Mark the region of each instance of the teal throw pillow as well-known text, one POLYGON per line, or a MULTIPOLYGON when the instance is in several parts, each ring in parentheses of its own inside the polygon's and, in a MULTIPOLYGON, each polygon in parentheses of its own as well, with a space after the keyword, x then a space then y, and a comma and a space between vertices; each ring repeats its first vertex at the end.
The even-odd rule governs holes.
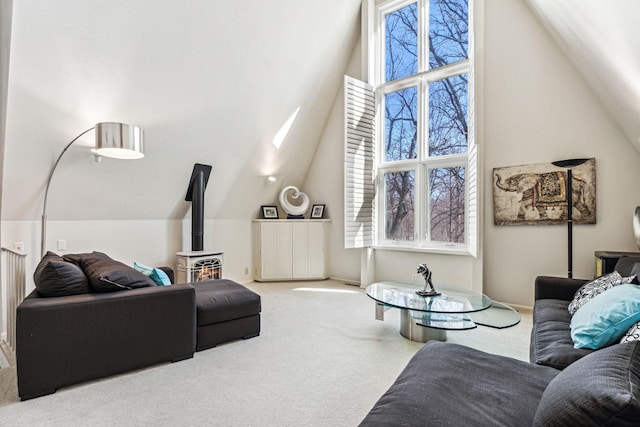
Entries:
POLYGON ((166 273, 162 270, 157 268, 150 267, 140 263, 134 261, 134 269, 142 273, 150 278, 159 286, 164 286, 171 285, 170 279, 166 273))
POLYGON ((632 284, 623 284, 612 288, 596 296, 576 311, 571 320, 571 335, 575 348, 600 349, 618 341, 632 325, 640 320, 640 286, 632 284))

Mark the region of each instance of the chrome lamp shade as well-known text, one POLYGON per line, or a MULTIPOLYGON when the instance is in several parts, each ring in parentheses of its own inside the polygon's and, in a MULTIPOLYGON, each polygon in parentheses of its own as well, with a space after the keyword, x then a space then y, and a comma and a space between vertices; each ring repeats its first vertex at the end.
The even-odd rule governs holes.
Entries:
POLYGON ((95 130, 95 151, 98 155, 112 158, 123 159, 139 159, 144 157, 144 150, 143 131, 138 127, 120 123, 110 122, 96 123, 95 130))

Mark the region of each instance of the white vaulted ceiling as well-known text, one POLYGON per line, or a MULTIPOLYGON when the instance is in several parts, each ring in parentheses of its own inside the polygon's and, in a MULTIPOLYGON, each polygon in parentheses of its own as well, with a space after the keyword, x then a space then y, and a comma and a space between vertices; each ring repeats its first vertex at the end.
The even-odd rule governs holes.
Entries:
POLYGON ((585 80, 597 95, 640 154, 640 3, 636 0, 526 0, 567 55, 577 67, 585 80))
MULTIPOLYGON (((50 219, 155 219, 182 218, 190 205, 183 199, 194 162, 214 166, 207 190, 205 215, 209 218, 251 218, 262 204, 273 204, 281 187, 302 184, 359 34, 360 0, 73 0, 13 1, 13 8, 4 159, 2 219, 33 220, 39 218, 47 175, 61 149, 77 135, 99 121, 118 121, 142 126, 146 134, 146 159, 127 162, 108 159, 96 164, 86 146, 92 143, 91 133, 68 151, 54 177, 48 205, 50 219), (275 136, 297 111, 289 132, 279 148, 272 143, 275 136), (276 184, 268 184, 266 175, 278 176, 276 184)), ((528 3, 640 153, 640 9, 637 0, 519 0, 528 3)))
POLYGON ((48 206, 50 219, 153 219, 182 218, 190 204, 183 201, 192 167, 197 162, 214 166, 206 194, 206 217, 229 218, 251 218, 262 204, 272 204, 283 185, 299 185, 304 178, 331 107, 339 91, 346 66, 359 34, 360 0, 164 0, 74 0, 48 1, 14 1, 13 10, 3 187, 3 219, 37 220, 42 208, 43 192, 48 172, 62 148, 78 134, 100 121, 115 121, 138 125, 146 132, 146 156, 144 160, 122 161, 106 159, 96 164, 86 146, 92 145, 93 133, 72 146, 63 159, 53 179, 48 206), (281 147, 275 148, 273 138, 295 111, 299 111, 281 147), (266 175, 277 175, 277 185, 268 185, 266 175))

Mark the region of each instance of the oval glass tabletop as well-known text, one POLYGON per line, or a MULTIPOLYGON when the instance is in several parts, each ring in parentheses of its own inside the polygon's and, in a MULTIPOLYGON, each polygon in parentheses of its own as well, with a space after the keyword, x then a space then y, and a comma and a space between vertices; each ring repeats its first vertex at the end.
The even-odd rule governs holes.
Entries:
POLYGON ((493 301, 491 306, 486 310, 469 314, 469 318, 476 324, 501 329, 513 326, 519 323, 521 319, 521 317, 519 313, 511 307, 505 304, 499 302, 493 301))
POLYGON ((366 289, 366 295, 378 302, 392 307, 432 313, 470 313, 485 310, 492 305, 492 299, 478 292, 466 289, 449 286, 437 285, 436 290, 442 294, 435 296, 421 296, 415 293, 424 288, 411 282, 393 282, 381 282, 370 285, 366 289))

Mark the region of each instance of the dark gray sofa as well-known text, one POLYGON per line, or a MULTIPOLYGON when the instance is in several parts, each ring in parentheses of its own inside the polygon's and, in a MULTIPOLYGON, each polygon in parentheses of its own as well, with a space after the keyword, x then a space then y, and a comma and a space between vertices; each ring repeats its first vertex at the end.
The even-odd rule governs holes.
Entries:
POLYGON ((640 426, 640 342, 613 345, 583 357, 562 370, 487 353, 456 344, 431 341, 419 350, 386 393, 381 397, 361 423, 361 427, 398 426, 558 426, 640 426))
MULTIPOLYGON (((535 280, 535 288, 533 314, 533 321, 530 346, 530 362, 562 369, 584 356, 593 352, 594 350, 582 348, 578 349, 574 348, 570 330, 571 316, 568 310, 569 304, 580 287, 589 281, 588 280, 546 276, 538 276, 535 280)), ((616 264, 614 270, 624 277, 636 274, 636 269, 640 267, 640 257, 622 257, 616 264)))
MULTIPOLYGON (((586 426, 640 426, 640 341, 617 344, 598 350, 575 349, 571 338, 569 304, 577 291, 587 280, 541 276, 535 279, 535 298, 530 348, 530 363, 483 352, 460 345, 431 341, 418 351, 388 391, 381 397, 362 422, 360 426, 498 426, 586 426)), ((620 259, 615 270, 625 277, 636 273, 640 259, 620 259)))
POLYGON ((535 300, 533 310, 533 320, 530 345, 530 362, 562 369, 584 356, 595 351, 590 349, 574 349, 570 331, 571 316, 568 310, 568 306, 575 293, 587 280, 545 276, 538 276, 535 280, 535 300))
POLYGON ((16 360, 19 397, 24 400, 55 392, 57 388, 165 362, 176 361, 192 357, 196 346, 196 308, 194 287, 188 284, 151 287, 105 293, 96 293, 44 298, 35 289, 17 308, 16 349, 16 360))
MULTIPOLYGON (((24 400, 52 393, 58 388, 165 362, 173 362, 192 357, 195 351, 203 350, 231 340, 258 336, 260 332, 261 299, 259 295, 239 284, 229 280, 214 280, 167 286, 159 286, 142 273, 99 252, 67 255, 63 258, 49 251, 40 262, 34 274, 36 289, 17 307, 16 340, 16 355, 18 394, 24 400)), ((173 283, 173 270, 168 267, 161 267, 169 282, 173 283)))

